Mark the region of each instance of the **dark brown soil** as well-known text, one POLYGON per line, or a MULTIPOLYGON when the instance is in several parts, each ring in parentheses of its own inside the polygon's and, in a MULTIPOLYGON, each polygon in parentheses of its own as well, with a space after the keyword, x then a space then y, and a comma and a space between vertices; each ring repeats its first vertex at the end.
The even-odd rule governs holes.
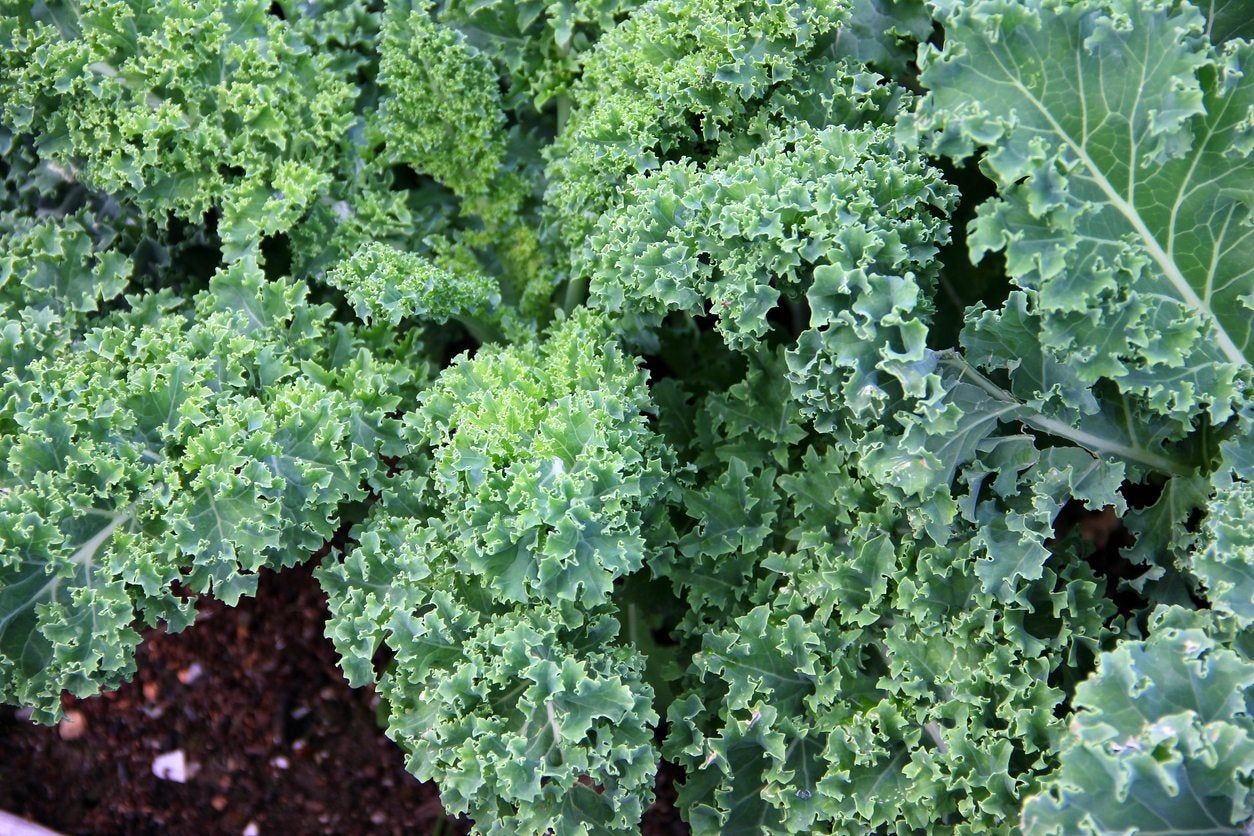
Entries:
MULTIPOLYGON (((433 785, 418 782, 404 770, 402 752, 384 736, 375 719, 375 698, 369 689, 350 689, 336 668, 334 651, 323 635, 326 601, 306 568, 263 577, 258 596, 232 609, 210 600, 201 601, 198 623, 178 636, 152 630, 140 648, 135 681, 116 692, 84 700, 66 698, 67 721, 54 728, 32 726, 10 708, 0 708, 0 808, 66 833, 97 834, 378 834, 461 834, 468 824, 445 816, 433 785), (189 774, 185 784, 159 779, 153 773, 154 757, 177 750, 184 752, 189 774)), ((650 835, 686 833, 673 807, 673 770, 665 767, 659 778, 659 799, 647 816, 642 830, 650 835)))

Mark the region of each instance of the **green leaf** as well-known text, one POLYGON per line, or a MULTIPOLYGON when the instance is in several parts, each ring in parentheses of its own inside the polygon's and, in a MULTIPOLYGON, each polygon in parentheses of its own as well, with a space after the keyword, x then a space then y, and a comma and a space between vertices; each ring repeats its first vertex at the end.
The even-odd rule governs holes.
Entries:
POLYGON ((1061 765, 1040 794, 1026 800, 1022 819, 1025 830, 1046 833, 1239 833, 1254 810, 1249 797, 1249 781, 1254 772, 1254 727, 1248 710, 1254 695, 1254 662, 1218 643, 1204 628, 1172 626, 1179 618, 1170 610, 1156 613, 1157 626, 1146 641, 1126 641, 1100 658, 1097 672, 1076 690, 1077 712, 1061 754, 1061 765))
POLYGON ((969 241, 973 260, 990 250, 1004 250, 1010 277, 1036 297, 1043 320, 1042 345, 1090 382, 1107 377, 1160 413, 1187 420, 1205 410, 1217 421, 1229 416, 1254 350, 1250 197, 1254 192, 1254 169, 1245 128, 1254 99, 1250 46, 1237 42, 1219 51, 1203 38, 1204 17, 1184 3, 1088 0, 1076 3, 985 1, 968 4, 938 3, 946 33, 944 50, 923 49, 920 82, 929 89, 914 123, 930 149, 958 159, 982 148, 981 168, 996 182, 1000 195, 981 206, 969 241))
POLYGON ((36 135, 39 153, 98 190, 126 194, 162 224, 169 212, 194 223, 210 210, 220 211, 219 231, 227 261, 258 255, 261 237, 287 230, 330 184, 334 150, 348 128, 353 89, 329 69, 328 55, 311 53, 289 23, 268 12, 269 4, 258 0, 219 0, 191 4, 176 0, 101 0, 30 4, 17 0, 6 0, 0 34, 0 89, 5 122, 36 135))
POLYGON ((455 28, 434 22, 423 3, 412 9, 407 2, 389 3, 380 37, 379 85, 382 91, 375 123, 392 160, 409 164, 418 172, 429 174, 459 194, 473 194, 486 188, 500 166, 506 148, 498 78, 487 56, 474 47, 455 28))
POLYGON ((37 719, 50 722, 60 714, 60 692, 67 689, 83 697, 96 692, 101 683, 115 685, 134 670, 133 653, 140 637, 132 627, 133 609, 124 584, 111 572, 114 533, 137 524, 133 506, 110 510, 90 507, 77 511, 59 506, 42 491, 36 494, 23 492, 7 495, 0 507, 0 540, 6 547, 0 566, 0 699, 34 705, 37 719), (51 511, 64 514, 46 521, 39 518, 51 511))
POLYGON ((328 273, 327 283, 341 290, 360 318, 366 322, 381 320, 395 326, 403 319, 414 317, 440 322, 463 315, 487 312, 499 303, 499 295, 492 280, 480 274, 458 275, 414 254, 400 251, 385 244, 370 242, 363 245, 328 273))
POLYGON ((1248 627, 1254 620, 1254 484, 1242 482, 1220 490, 1208 506, 1202 545, 1191 557, 1188 569, 1201 581, 1207 598, 1216 610, 1232 614, 1243 625, 1248 627))

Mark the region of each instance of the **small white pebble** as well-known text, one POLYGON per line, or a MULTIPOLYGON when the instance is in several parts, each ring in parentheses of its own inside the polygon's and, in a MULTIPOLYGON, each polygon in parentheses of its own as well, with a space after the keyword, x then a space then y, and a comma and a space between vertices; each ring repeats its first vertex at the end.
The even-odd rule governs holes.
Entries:
POLYGON ((182 783, 186 782, 188 775, 186 758, 183 750, 176 750, 159 755, 155 758, 152 765, 152 772, 159 779, 182 783))
POLYGON ((260 832, 259 826, 254 822, 250 821, 245 827, 242 832, 242 836, 259 836, 260 832))
POLYGON ((271 761, 271 765, 278 769, 283 770, 287 769, 290 765, 289 760, 285 757, 280 755, 275 757, 271 761))

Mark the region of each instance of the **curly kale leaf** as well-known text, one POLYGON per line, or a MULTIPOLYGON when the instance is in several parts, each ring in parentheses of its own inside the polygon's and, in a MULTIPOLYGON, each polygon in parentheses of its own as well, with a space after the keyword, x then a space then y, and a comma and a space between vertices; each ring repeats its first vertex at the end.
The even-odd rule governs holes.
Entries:
POLYGON ((933 19, 926 3, 921 0, 852 0, 849 21, 836 35, 832 53, 841 56, 848 56, 893 78, 903 78, 909 71, 909 64, 914 60, 918 44, 926 41, 933 28, 933 19))
POLYGON ((918 372, 936 376, 927 398, 911 402, 893 417, 900 429, 875 435, 877 445, 863 450, 866 469, 899 502, 918 527, 940 543, 952 538, 951 524, 958 515, 980 526, 979 546, 986 560, 977 567, 988 588, 1004 600, 1014 597, 1017 578, 1033 579, 1044 564, 1055 521, 1068 502, 1082 502, 1093 511, 1108 507, 1120 514, 1128 510, 1121 490, 1125 481, 1167 480, 1160 506, 1129 515, 1130 529, 1145 541, 1128 556, 1155 566, 1138 584, 1158 579, 1173 565, 1152 544, 1173 537, 1178 513, 1186 517, 1205 496, 1206 445, 1182 435, 1175 422, 1105 388, 1086 385, 1073 370, 1048 354, 1041 345, 1040 320, 1024 292, 1013 292, 1000 311, 971 310, 960 340, 965 351, 930 352, 918 372))
POLYGON ((688 2, 657 0, 642 7, 604 37, 587 54, 581 78, 572 91, 573 109, 559 136, 547 151, 549 161, 546 197, 557 239, 578 253, 598 216, 615 204, 619 187, 629 176, 658 167, 661 161, 679 158, 735 132, 738 125, 779 81, 799 75, 810 52, 845 18, 846 10, 839 2, 799 0, 766 5, 719 0, 688 2))
POLYGON ((423 500, 440 509, 448 536, 460 545, 462 570, 475 573, 507 599, 554 598, 592 603, 606 599, 613 579, 639 569, 645 557, 640 534, 641 510, 661 483, 661 451, 647 425, 648 393, 635 362, 616 349, 597 320, 583 315, 556 329, 535 351, 524 344, 453 363, 427 392, 409 424, 410 438, 429 447, 433 462, 423 500))
POLYGON ((975 3, 937 3, 945 33, 945 49, 922 49, 920 83, 929 90, 907 132, 921 131, 924 147, 959 160, 982 149, 981 169, 997 184, 999 195, 980 206, 968 243, 973 261, 989 251, 1003 251, 1010 279, 1032 294, 1041 318, 1042 347, 1086 381, 1112 380, 1122 392, 1141 398, 1150 409, 1185 424, 1204 412, 1217 424, 1231 415, 1248 380, 1254 340, 1254 297, 1250 293, 1254 246, 1250 198, 1254 191, 1249 122, 1254 100, 1253 50, 1247 42, 1234 41, 1219 49, 1206 40, 1202 15, 1187 3, 1090 0, 1075 2, 983 0, 975 3))
POLYGON ((505 100, 508 108, 519 111, 533 107, 539 109, 556 98, 559 121, 569 107, 570 89, 580 74, 582 57, 602 34, 613 29, 619 21, 640 4, 635 0, 559 0, 552 2, 528 0, 442 0, 436 5, 435 14, 441 22, 452 25, 465 36, 468 42, 492 58, 509 82, 505 100))
POLYGON ((1178 833, 1242 833, 1241 823, 1254 814, 1249 792, 1254 769, 1254 726, 1250 713, 1254 692, 1254 662, 1237 648, 1224 645, 1222 631, 1204 614, 1169 607, 1155 612, 1148 640, 1126 641, 1099 659, 1097 672, 1076 690, 1076 713, 1060 756, 1062 764, 1041 793, 1026 800, 1022 821, 1025 831, 1051 834, 1131 832, 1178 833))
POLYGON ((824 430, 869 424, 891 403, 924 384, 916 369, 924 357, 935 251, 949 231, 942 215, 953 199, 939 172, 895 144, 887 128, 813 128, 804 123, 779 132, 747 154, 701 168, 691 163, 667 165, 651 175, 633 178, 621 207, 604 215, 592 240, 591 285, 593 305, 622 314, 627 332, 654 329, 671 310, 699 317, 708 309, 731 346, 747 351, 771 330, 767 314, 784 300, 796 307, 804 296, 809 318, 789 355, 789 375, 795 394, 824 430))
POLYGON ((378 82, 380 90, 376 128, 386 143, 388 156, 434 178, 461 195, 482 191, 500 167, 505 150, 504 115, 501 110, 497 75, 488 57, 470 45, 454 28, 437 23, 424 8, 409 9, 406 2, 396 2, 387 10, 380 38, 381 50, 378 82))
POLYGON ((50 4, 8 3, 0 31, 0 88, 5 102, 0 112, 10 129, 36 134, 38 150, 98 190, 127 193, 155 219, 170 213, 196 223, 211 209, 221 213, 218 230, 228 260, 256 251, 261 236, 287 230, 329 184, 335 146, 348 126, 353 90, 329 69, 327 57, 312 54, 288 24, 269 14, 263 0, 196 3, 171 0, 66 0, 50 4))
POLYGON ((894 827, 995 829, 1017 814, 1023 793, 1055 766, 1054 748, 1066 730, 1060 715, 1068 667, 1107 638, 1112 606, 1101 598, 1099 582, 1076 554, 1075 543, 1052 543, 1043 569, 1020 583, 1018 600, 1002 601, 984 588, 976 524, 955 519, 950 545, 929 544, 851 456, 804 428, 796 404, 780 397, 782 358, 756 357, 743 383, 707 398, 699 416, 695 475, 676 474, 683 487, 673 506, 674 548, 655 559, 656 571, 671 581, 690 610, 676 631, 695 651, 685 687, 667 710, 671 728, 664 751, 688 771, 679 800, 696 832, 745 830, 758 833, 859 832, 894 827))
POLYGON ((414 774, 438 781, 449 809, 470 814, 483 832, 629 832, 638 822, 656 765, 651 688, 643 680, 644 658, 620 643, 611 594, 615 581, 639 570, 645 561, 644 516, 662 489, 667 453, 648 425, 649 394, 637 362, 619 349, 603 320, 583 310, 555 327, 542 340, 482 348, 445 369, 405 421, 410 449, 400 457, 400 472, 383 486, 381 502, 354 535, 358 543, 340 562, 330 558, 318 574, 329 594, 332 618, 327 627, 352 683, 374 681, 372 657, 381 643, 396 655, 379 683, 389 716, 389 734, 407 749, 414 774))
MULTIPOLYGON (((60 218, 31 219, 24 215, 0 216, 6 231, 0 233, 0 332, 0 368, 4 373, 4 382, 0 384, 0 401, 8 399, 29 375, 33 364, 77 338, 96 314, 126 291, 135 269, 133 260, 107 242, 108 235, 100 234, 104 225, 88 210, 60 218)), ((11 431, 12 427, 0 418, 0 427, 11 431)))
POLYGON ((1254 483, 1240 482, 1219 491, 1209 504, 1203 526, 1203 541, 1190 557, 1188 567, 1201 584, 1214 610, 1232 615, 1241 624, 1248 628, 1254 621, 1254 483))
POLYGON ((615 642, 618 626, 608 614, 559 601, 512 606, 479 580, 459 570, 437 527, 429 521, 384 514, 370 518, 360 544, 341 564, 325 566, 319 575, 329 595, 333 615, 327 632, 345 655, 346 670, 360 682, 373 681, 369 657, 380 638, 394 656, 378 687, 387 712, 388 734, 408 752, 407 767, 421 779, 438 781, 446 808, 471 815, 480 832, 506 834, 519 832, 630 833, 639 821, 658 761, 653 739, 652 691, 642 680, 644 660, 634 651, 615 642))
POLYGON ((375 470, 375 455, 387 452, 388 418, 396 400, 377 396, 384 378, 363 356, 327 357, 326 311, 308 303, 300 286, 264 283, 258 275, 237 269, 217 276, 191 310, 167 295, 134 299, 132 309, 111 315, 76 340, 33 362, 24 378, 10 386, 0 412, 0 424, 13 429, 0 439, 0 455, 6 463, 0 502, 0 699, 35 705, 40 719, 55 718, 62 689, 82 696, 120 683, 132 671, 137 621, 185 626, 193 613, 178 589, 211 593, 231 603, 254 590, 259 568, 290 566, 320 547, 336 531, 340 503, 363 496, 361 482, 375 470))
POLYGON ((403 319, 414 317, 440 322, 456 319, 468 321, 476 314, 490 312, 499 302, 499 295, 492 280, 478 273, 455 272, 437 265, 429 259, 376 242, 368 242, 331 270, 326 279, 328 284, 341 290, 359 317, 365 321, 381 320, 395 326, 403 319))

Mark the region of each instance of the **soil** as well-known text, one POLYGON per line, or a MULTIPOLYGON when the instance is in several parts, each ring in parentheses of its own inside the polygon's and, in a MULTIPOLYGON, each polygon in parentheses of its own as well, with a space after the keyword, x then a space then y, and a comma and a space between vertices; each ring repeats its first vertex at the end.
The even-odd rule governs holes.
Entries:
MULTIPOLYGON (((376 721, 376 698, 370 689, 350 689, 336 667, 334 650, 324 637, 325 599, 306 567, 263 576, 257 597, 230 609, 208 598, 198 602, 198 624, 178 635, 150 630, 137 655, 138 671, 133 681, 115 692, 84 700, 65 698, 66 720, 57 727, 35 727, 10 708, 0 708, 0 808, 67 834, 438 834, 446 836, 468 832, 468 822, 446 816, 434 785, 421 783, 405 771, 402 752, 386 738, 376 721), (157 756, 181 750, 187 770, 184 784, 156 777, 153 770, 157 756)), ((659 775, 658 799, 646 815, 641 832, 652 835, 687 833, 673 806, 676 770, 665 763, 659 775)))

